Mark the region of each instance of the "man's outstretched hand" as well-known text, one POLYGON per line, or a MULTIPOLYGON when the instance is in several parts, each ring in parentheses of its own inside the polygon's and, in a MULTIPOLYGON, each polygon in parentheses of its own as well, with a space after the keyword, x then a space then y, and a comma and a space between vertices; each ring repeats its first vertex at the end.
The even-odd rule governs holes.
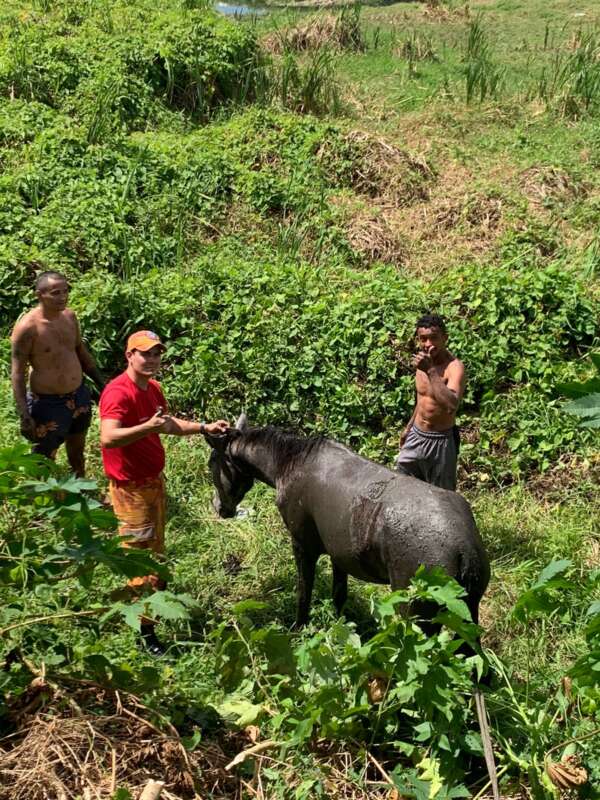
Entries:
POLYGON ((223 420, 219 420, 209 423, 204 423, 203 429, 203 433, 211 435, 222 435, 226 433, 231 427, 231 426, 227 421, 223 420))

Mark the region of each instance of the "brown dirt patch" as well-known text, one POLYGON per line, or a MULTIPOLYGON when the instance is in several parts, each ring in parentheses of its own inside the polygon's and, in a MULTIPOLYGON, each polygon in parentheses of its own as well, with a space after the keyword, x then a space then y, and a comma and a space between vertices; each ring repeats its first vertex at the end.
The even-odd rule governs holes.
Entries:
MULTIPOLYGON (((396 183, 382 196, 373 196, 377 188, 386 185, 382 174, 356 171, 353 181, 355 191, 362 190, 363 200, 359 203, 343 196, 334 201, 340 210, 349 241, 355 249, 370 261, 379 260, 402 264, 417 273, 433 268, 442 270, 447 268, 449 258, 474 260, 493 249, 504 228, 504 200, 495 193, 472 189, 474 178, 464 166, 450 163, 436 181, 427 181, 414 188, 401 169, 395 173, 396 183), (402 203, 397 202, 403 185, 405 187, 402 203)), ((382 164, 380 159, 368 163, 382 164)))
POLYGON ((394 214, 389 224, 395 235, 405 243, 405 264, 418 271, 424 268, 447 268, 449 255, 456 259, 472 259, 479 257, 492 249, 503 230, 503 201, 500 197, 471 189, 473 177, 467 169, 459 165, 450 163, 430 190, 428 197, 413 203, 400 214, 394 214))
MULTIPOLYGON (((65 800, 76 797, 110 798, 117 788, 126 788, 136 797, 150 779, 165 781, 164 799, 179 800, 196 796, 196 792, 222 798, 235 796, 238 780, 223 769, 230 759, 216 742, 202 745, 192 753, 187 753, 176 730, 167 722, 161 730, 152 720, 152 713, 131 695, 88 683, 62 689, 40 677, 33 680, 24 695, 12 704, 10 711, 16 727, 15 733, 0 742, 0 800, 65 800)), ((232 742, 233 753, 243 748, 232 742)))
MULTIPOLYGON (((185 750, 177 732, 167 721, 161 722, 164 732, 151 720, 157 717, 134 696, 87 682, 69 682, 69 689, 61 688, 38 676, 25 693, 26 711, 21 697, 10 706, 16 731, 0 741, 0 800, 109 800, 118 788, 126 789, 137 799, 151 779, 165 782, 161 796, 162 800, 198 800, 209 797, 220 800, 248 797, 266 798, 260 771, 275 764, 292 790, 301 780, 294 769, 278 760, 274 741, 261 741, 259 727, 251 725, 243 731, 221 731, 219 741, 203 741, 192 753, 185 750), (236 767, 244 761, 254 765, 253 771, 236 767)), ((377 753, 378 763, 364 750, 320 740, 314 744, 313 756, 322 766, 327 796, 357 800, 391 800, 390 786, 375 787, 382 768, 392 770, 398 757, 391 764, 387 753, 377 753), (355 779, 359 772, 362 776, 360 782, 355 779)))
POLYGON ((468 1, 462 6, 451 8, 442 0, 426 0, 422 13, 423 18, 438 22, 451 22, 470 18, 470 9, 468 1))
POLYGON ((564 499, 565 493, 572 491, 579 494, 589 492, 590 500, 595 494, 596 488, 600 480, 600 454, 585 458, 579 455, 563 454, 546 472, 532 476, 528 482, 529 489, 536 498, 559 502, 564 499))

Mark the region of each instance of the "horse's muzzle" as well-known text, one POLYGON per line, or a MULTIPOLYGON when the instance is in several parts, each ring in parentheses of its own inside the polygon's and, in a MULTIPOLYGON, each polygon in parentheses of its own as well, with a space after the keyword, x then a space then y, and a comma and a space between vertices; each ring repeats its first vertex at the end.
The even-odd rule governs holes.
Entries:
POLYGON ((224 518, 231 518, 235 516, 236 511, 236 507, 229 508, 223 504, 217 492, 213 493, 212 503, 213 507, 219 517, 224 518))

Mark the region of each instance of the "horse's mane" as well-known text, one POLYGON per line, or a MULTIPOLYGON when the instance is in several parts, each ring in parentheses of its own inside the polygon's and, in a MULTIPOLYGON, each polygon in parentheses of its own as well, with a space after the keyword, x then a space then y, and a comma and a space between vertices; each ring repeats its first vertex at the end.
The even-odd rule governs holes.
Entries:
POLYGON ((270 425, 262 427, 252 427, 244 431, 242 440, 244 444, 258 444, 269 449, 279 474, 284 474, 289 471, 303 461, 320 447, 327 439, 322 435, 307 437, 295 431, 283 429, 270 425))

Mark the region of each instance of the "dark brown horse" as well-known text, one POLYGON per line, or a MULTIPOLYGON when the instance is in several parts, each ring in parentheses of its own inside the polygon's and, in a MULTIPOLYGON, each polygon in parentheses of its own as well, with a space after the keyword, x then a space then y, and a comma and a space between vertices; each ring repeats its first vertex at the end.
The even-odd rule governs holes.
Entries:
POLYGON ((207 437, 212 448, 210 466, 216 490, 214 506, 221 517, 233 517, 238 504, 257 478, 276 489, 276 503, 290 533, 298 572, 297 625, 303 625, 308 619, 316 562, 323 553, 330 555, 333 571, 333 601, 340 612, 346 600, 348 575, 370 582, 389 583, 393 589, 406 588, 420 564, 428 568, 440 566, 466 590, 467 602, 474 622, 478 622, 478 606, 489 579, 489 563, 469 505, 462 496, 387 469, 358 455, 339 443, 320 437, 306 438, 271 427, 249 427, 244 415, 224 437, 207 437))

